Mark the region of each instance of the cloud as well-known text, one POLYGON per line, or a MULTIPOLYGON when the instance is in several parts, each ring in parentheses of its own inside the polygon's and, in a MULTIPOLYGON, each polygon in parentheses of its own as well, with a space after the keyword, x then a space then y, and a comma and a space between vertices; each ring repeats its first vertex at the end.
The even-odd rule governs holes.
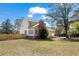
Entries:
POLYGON ((29 13, 32 14, 46 14, 47 13, 47 9, 46 8, 38 7, 32 7, 29 9, 29 13))
POLYGON ((43 15, 40 17, 43 19, 51 19, 51 17, 43 15))
MULTIPOLYGON (((29 14, 26 16, 31 17, 32 17, 37 14, 38 14, 42 15, 47 13, 49 11, 45 8, 36 6, 37 7, 33 7, 29 8, 29 14)), ((43 18, 45 18, 44 15, 43 18)))
POLYGON ((32 14, 30 14, 26 16, 30 17, 34 17, 33 16, 32 14))
POLYGON ((45 26, 51 26, 47 23, 49 22, 43 22, 47 25, 45 26))
POLYGON ((48 18, 44 15, 42 15, 41 17, 42 19, 46 19, 48 18))

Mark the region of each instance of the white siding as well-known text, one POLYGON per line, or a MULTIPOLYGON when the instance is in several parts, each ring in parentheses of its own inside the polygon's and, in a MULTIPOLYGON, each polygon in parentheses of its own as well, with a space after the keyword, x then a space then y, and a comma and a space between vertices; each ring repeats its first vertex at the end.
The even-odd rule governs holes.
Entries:
POLYGON ((30 28, 28 28, 29 24, 28 20, 23 20, 21 25, 19 29, 18 29, 20 34, 26 34, 28 36, 38 36, 36 35, 35 35, 35 31, 34 27, 30 28))
POLYGON ((27 35, 30 36, 35 36, 35 30, 33 29, 28 29, 28 31, 27 35))
MULTIPOLYGON (((23 20, 19 30, 20 35, 21 34, 25 34, 25 31, 29 30, 28 29, 28 21, 27 20, 23 20)), ((27 33, 26 32, 26 34, 27 34, 27 33)))

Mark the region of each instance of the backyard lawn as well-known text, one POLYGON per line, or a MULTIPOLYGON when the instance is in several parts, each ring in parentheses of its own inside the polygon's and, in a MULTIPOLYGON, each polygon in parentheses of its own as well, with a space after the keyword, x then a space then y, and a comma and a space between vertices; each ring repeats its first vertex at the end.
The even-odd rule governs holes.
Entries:
POLYGON ((14 56, 25 56, 23 55, 27 56, 30 55, 31 56, 35 56, 37 55, 40 56, 38 55, 43 56, 41 55, 45 56, 50 55, 51 56, 58 55, 56 56, 68 55, 72 56, 73 55, 79 55, 79 42, 75 42, 65 41, 43 41, 29 40, 20 39, 18 40, 12 40, 0 41, 0 55, 5 56, 3 55, 9 56, 7 55, 11 56, 9 55, 14 56))

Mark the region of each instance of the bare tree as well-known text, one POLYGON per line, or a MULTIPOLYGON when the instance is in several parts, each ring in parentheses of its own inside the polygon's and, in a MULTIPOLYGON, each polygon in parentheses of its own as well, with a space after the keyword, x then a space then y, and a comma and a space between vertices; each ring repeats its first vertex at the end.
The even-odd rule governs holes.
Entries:
POLYGON ((59 24, 62 24, 64 26, 64 30, 65 30, 65 36, 66 36, 66 38, 69 38, 69 36, 68 37, 69 21, 71 19, 71 16, 73 15, 73 11, 75 11, 75 9, 78 9, 74 7, 78 6, 78 4, 60 3, 60 4, 50 4, 51 7, 51 10, 50 10, 51 12, 49 12, 47 16, 51 17, 52 18, 50 21, 54 20, 54 21, 57 21, 58 22, 58 21, 63 21, 62 23, 59 24), (74 9, 75 8, 75 9, 74 9))

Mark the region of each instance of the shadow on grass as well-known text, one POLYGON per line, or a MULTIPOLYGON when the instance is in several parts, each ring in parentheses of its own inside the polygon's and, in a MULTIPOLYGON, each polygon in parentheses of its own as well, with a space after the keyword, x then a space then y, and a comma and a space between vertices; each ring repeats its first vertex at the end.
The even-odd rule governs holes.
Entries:
POLYGON ((0 39, 0 41, 7 41, 9 39, 0 39))
POLYGON ((38 41, 55 41, 50 38, 46 38, 48 39, 24 39, 27 40, 38 41))
MULTIPOLYGON (((4 41, 15 40, 21 40, 17 38, 15 39, 0 39, 0 41, 4 41)), ((24 37, 24 39, 25 39, 25 38, 24 37)))
MULTIPOLYGON (((50 38, 44 39, 32 39, 22 38, 25 40, 37 41, 54 41, 50 38)), ((4 41, 13 40, 21 40, 17 38, 15 39, 0 39, 0 41, 4 41)))
POLYGON ((71 39, 67 39, 66 41, 75 42, 79 42, 79 38, 75 39, 76 38, 69 38, 71 39))

